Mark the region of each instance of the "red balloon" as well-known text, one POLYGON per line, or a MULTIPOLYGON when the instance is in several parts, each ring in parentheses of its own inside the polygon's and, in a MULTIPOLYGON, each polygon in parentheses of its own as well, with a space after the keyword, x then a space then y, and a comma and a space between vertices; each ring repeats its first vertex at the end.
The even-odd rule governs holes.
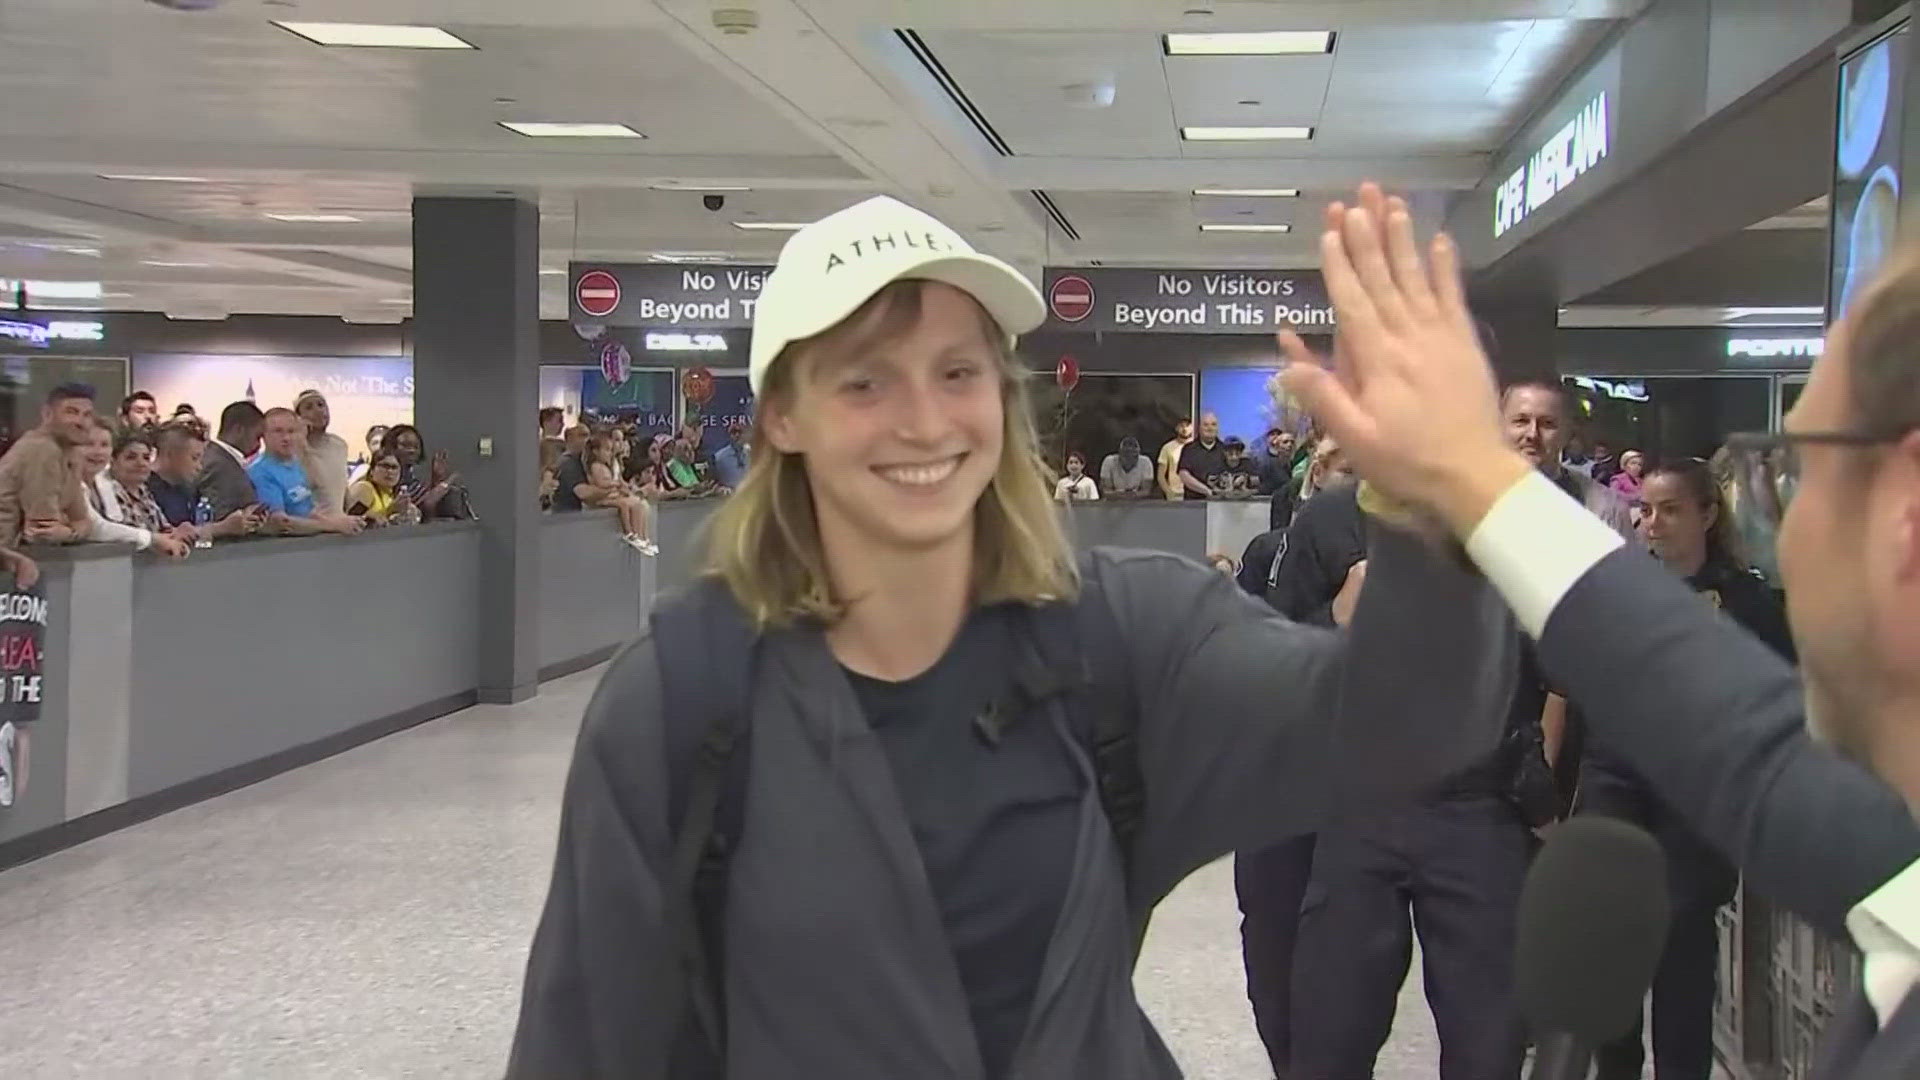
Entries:
POLYGON ((1069 354, 1063 354, 1056 367, 1056 380, 1059 386, 1069 392, 1076 387, 1080 379, 1080 369, 1076 358, 1069 354))
POLYGON ((714 377, 707 367, 695 367, 685 370, 682 379, 683 393, 687 400, 698 406, 704 406, 712 399, 714 392, 714 377))

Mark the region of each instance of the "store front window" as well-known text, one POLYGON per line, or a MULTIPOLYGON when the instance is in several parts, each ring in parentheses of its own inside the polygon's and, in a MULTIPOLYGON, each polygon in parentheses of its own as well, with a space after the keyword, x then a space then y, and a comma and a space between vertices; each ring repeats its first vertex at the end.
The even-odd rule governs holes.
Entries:
POLYGON ((127 360, 120 358, 95 358, 37 355, 0 355, 0 454, 12 445, 19 435, 39 424, 42 404, 54 386, 75 382, 93 387, 97 396, 96 408, 103 415, 113 415, 128 390, 127 360))
POLYGON ((1618 378, 1573 376, 1566 379, 1577 403, 1581 433, 1590 446, 1594 441, 1604 442, 1615 452, 1637 448, 1652 461, 1680 458, 1710 458, 1731 433, 1768 430, 1771 408, 1770 378, 1762 376, 1618 378))

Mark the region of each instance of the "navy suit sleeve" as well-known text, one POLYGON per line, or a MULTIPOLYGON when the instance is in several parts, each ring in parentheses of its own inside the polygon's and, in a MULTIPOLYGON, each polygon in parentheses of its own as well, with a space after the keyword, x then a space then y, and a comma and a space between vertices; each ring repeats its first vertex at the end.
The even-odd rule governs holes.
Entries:
POLYGON ((1591 568, 1554 610, 1538 646, 1543 668, 1583 711, 1596 739, 1741 870, 1755 891, 1832 931, 1839 931, 1850 908, 1920 857, 1920 829, 1893 790, 1809 737, 1800 685, 1792 670, 1754 636, 1731 625, 1641 551, 1622 548, 1591 568))

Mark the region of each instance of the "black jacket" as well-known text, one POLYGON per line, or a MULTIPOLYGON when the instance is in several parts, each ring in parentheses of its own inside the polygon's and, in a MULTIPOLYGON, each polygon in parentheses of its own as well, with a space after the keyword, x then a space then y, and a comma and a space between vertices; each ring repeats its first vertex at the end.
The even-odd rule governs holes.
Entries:
POLYGON ((1295 621, 1326 627, 1334 626, 1331 608, 1353 566, 1367 557, 1365 516, 1357 504, 1358 484, 1347 484, 1321 492, 1300 507, 1278 547, 1277 565, 1270 556, 1265 572, 1270 570, 1267 598, 1274 608, 1295 621))
MULTIPOLYGON (((1580 765, 1580 809, 1634 821, 1658 836, 1673 861, 1713 877, 1732 876, 1708 846, 1600 739, 1588 745, 1580 765)), ((1789 664, 1796 656, 1782 606, 1764 580, 1751 571, 1724 560, 1712 560, 1686 582, 1698 596, 1762 642, 1789 664)))

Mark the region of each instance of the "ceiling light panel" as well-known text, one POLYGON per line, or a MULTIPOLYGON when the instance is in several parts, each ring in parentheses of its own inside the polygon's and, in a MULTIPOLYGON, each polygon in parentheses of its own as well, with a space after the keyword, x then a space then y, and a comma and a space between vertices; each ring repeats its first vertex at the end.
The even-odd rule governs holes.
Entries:
POLYGON ((736 228, 749 231, 796 231, 806 227, 807 223, 795 223, 752 221, 738 221, 734 222, 736 228))
POLYGON ((1163 35, 1163 47, 1168 56, 1253 56, 1326 54, 1333 50, 1334 32, 1323 31, 1285 31, 1198 33, 1170 33, 1163 35))
POLYGON ((501 126, 518 134, 531 137, 556 138, 646 138, 644 134, 624 124, 591 122, 528 122, 500 121, 501 126))
POLYGON ((1228 126, 1188 126, 1181 129, 1182 139, 1189 141, 1253 141, 1304 140, 1311 139, 1314 129, 1310 126, 1284 126, 1232 125, 1228 126))
POLYGON ((651 189, 657 191, 707 193, 744 193, 754 190, 748 186, 662 183, 650 185, 651 189))
POLYGON ((1193 196, 1202 197, 1257 198, 1294 198, 1300 195, 1299 189, 1293 188, 1197 188, 1192 191, 1193 196))
POLYGON ((1200 232, 1213 233, 1275 233, 1282 234, 1291 232, 1292 228, 1290 224, 1270 223, 1203 223, 1199 225, 1200 232))
POLYGON ((355 215, 331 213, 276 213, 270 212, 262 215, 273 220, 289 223, 336 224, 360 222, 360 218, 355 215))
POLYGON ((142 174, 99 174, 101 179, 116 181, 188 184, 214 183, 210 178, 182 175, 142 174))
POLYGON ((416 49, 471 50, 476 46, 438 27, 417 25, 397 25, 330 22, 308 22, 276 21, 274 25, 323 46, 416 49))

